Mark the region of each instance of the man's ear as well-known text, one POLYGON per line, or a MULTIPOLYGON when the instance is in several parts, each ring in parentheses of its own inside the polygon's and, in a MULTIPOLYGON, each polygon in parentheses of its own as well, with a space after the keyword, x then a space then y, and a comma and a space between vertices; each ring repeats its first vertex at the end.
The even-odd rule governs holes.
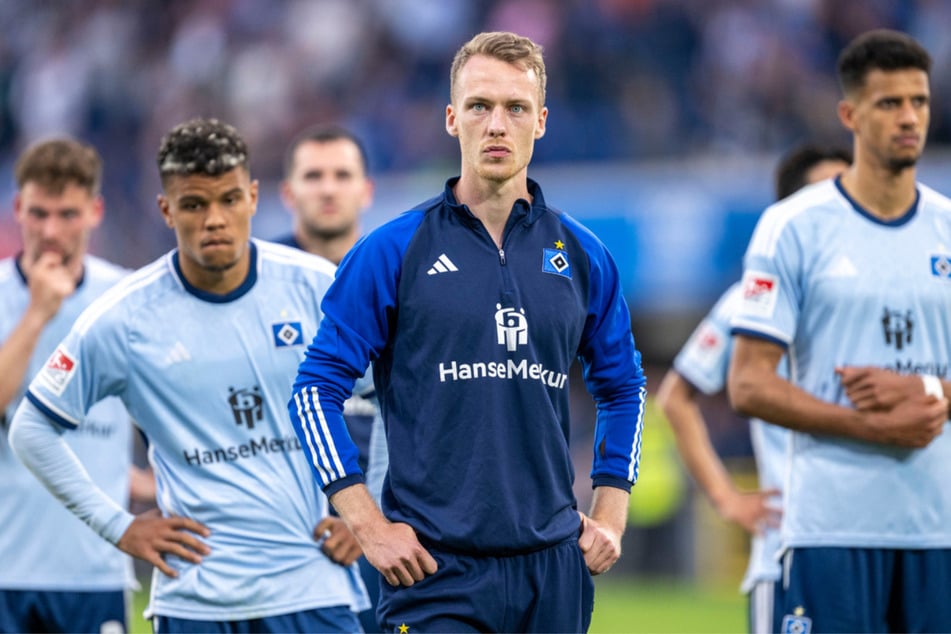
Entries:
POLYGON ((541 138, 545 135, 548 111, 547 107, 542 107, 539 113, 538 122, 535 134, 535 138, 536 140, 541 138))
POLYGON ((842 99, 837 106, 837 113, 840 121, 844 127, 853 132, 855 131, 854 117, 856 108, 854 104, 847 99, 842 99))
POLYGON ((167 226, 170 228, 174 228, 174 224, 171 215, 170 208, 170 204, 167 198, 160 193, 157 197, 157 202, 158 206, 167 226))
POLYGON ((458 129, 456 121, 456 115, 451 103, 446 106, 446 129, 449 135, 454 137, 458 137, 458 129))

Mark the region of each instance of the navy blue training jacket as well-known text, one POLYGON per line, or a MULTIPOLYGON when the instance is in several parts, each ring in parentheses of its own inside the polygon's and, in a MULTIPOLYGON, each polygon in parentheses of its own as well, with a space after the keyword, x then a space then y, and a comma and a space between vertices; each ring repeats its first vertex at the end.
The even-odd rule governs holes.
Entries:
POLYGON ((386 427, 391 462, 383 493, 383 512, 392 521, 410 523, 423 541, 454 551, 477 554, 505 554, 533 551, 562 541, 579 532, 569 445, 569 366, 577 357, 597 407, 592 484, 629 490, 637 477, 646 384, 630 328, 630 319, 613 260, 599 239, 570 217, 547 206, 537 183, 527 181, 534 202, 516 201, 504 231, 502 249, 497 247, 482 223, 454 199, 451 178, 444 192, 366 235, 344 259, 322 303, 324 318, 300 368, 289 404, 291 418, 320 485, 328 495, 363 480, 341 412, 355 382, 373 360, 375 383, 386 427))

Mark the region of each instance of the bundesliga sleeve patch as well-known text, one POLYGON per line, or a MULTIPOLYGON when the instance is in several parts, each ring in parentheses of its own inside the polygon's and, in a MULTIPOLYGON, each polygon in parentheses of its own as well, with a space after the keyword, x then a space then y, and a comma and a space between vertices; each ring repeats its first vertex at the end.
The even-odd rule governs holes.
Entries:
POLYGON ((779 287, 779 281, 777 276, 768 273, 750 270, 744 273, 742 285, 742 296, 741 313, 751 316, 762 317, 771 317, 776 307, 779 287))
POLYGON ((47 361, 39 375, 42 380, 49 390, 58 396, 62 394, 75 372, 77 367, 77 362, 61 344, 53 353, 47 361))
POLYGON ((719 330, 704 320, 693 334, 687 345, 688 354, 691 361, 707 371, 714 368, 725 351, 729 339, 719 330))
POLYGON ((303 344, 303 335, 301 322, 297 321, 277 323, 271 325, 273 338, 274 347, 289 347, 303 344))

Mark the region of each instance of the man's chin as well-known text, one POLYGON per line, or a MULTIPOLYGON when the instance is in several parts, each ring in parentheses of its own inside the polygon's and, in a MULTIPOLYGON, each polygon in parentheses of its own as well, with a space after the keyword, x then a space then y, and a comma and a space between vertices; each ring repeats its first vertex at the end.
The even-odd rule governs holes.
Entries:
POLYGON ((241 259, 239 258, 227 262, 211 261, 207 261, 203 263, 202 268, 207 271, 217 273, 225 272, 235 267, 241 259))
POLYGON ((917 165, 918 156, 899 157, 896 157, 889 160, 888 164, 888 168, 891 173, 897 174, 907 169, 913 168, 917 165))

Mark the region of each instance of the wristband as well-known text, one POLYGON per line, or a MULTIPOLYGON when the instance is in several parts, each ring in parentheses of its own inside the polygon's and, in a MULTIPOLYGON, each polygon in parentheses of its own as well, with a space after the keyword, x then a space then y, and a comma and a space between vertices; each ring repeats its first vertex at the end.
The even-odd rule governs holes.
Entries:
POLYGON ((945 396, 942 384, 939 378, 933 375, 920 375, 921 378, 924 385, 925 393, 929 395, 932 395, 940 399, 944 398, 945 396))

